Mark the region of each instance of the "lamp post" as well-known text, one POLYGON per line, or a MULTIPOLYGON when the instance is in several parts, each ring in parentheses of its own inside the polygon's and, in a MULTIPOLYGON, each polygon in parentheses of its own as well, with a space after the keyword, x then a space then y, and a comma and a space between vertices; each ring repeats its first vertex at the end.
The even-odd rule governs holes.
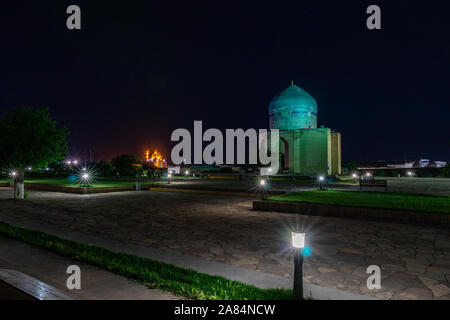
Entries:
POLYGON ((356 179, 358 178, 358 175, 355 173, 352 174, 353 182, 354 183, 356 183, 356 179))
POLYGON ((320 177, 319 175, 319 184, 320 190, 325 190, 324 185, 325 178, 322 174, 320 177))
POLYGON ((303 259, 304 261, 303 253, 303 249, 305 245, 305 241, 306 233, 296 233, 292 232, 292 244, 295 250, 294 259, 294 281, 293 296, 294 300, 303 300, 303 259))
POLYGON ((167 177, 168 177, 168 184, 170 184, 171 180, 172 174, 169 173, 167 177))
POLYGON ((90 177, 89 173, 84 173, 81 175, 81 179, 83 183, 83 186, 86 187, 88 186, 90 177))
POLYGON ((266 180, 262 179, 261 178, 260 183, 262 190, 262 200, 265 200, 265 192, 266 180))

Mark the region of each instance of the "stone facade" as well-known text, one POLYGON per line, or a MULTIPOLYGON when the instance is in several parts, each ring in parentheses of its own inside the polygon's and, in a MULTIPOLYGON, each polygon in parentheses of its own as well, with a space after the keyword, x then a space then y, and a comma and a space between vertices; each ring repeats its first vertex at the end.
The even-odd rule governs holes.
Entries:
POLYGON ((341 174, 341 137, 340 133, 334 132, 330 129, 325 127, 317 128, 317 105, 316 100, 305 91, 292 83, 288 88, 278 95, 272 101, 269 106, 270 129, 280 129, 280 162, 282 170, 285 172, 309 175, 320 174, 334 175, 341 174))

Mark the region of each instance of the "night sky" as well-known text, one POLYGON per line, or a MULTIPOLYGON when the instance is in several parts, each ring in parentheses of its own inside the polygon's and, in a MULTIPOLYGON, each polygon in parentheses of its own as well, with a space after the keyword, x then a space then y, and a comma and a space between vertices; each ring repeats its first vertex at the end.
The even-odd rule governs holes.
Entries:
POLYGON ((71 155, 82 158, 92 152, 94 160, 109 159, 119 153, 134 153, 142 157, 145 148, 158 148, 169 158, 171 132, 180 127, 193 131, 193 120, 203 120, 204 128, 268 128, 268 104, 275 95, 286 88, 292 80, 318 100, 320 124, 342 133, 343 161, 364 161, 417 159, 423 157, 435 160, 450 160, 450 32, 449 5, 441 1, 397 1, 296 1, 288 3, 273 1, 265 7, 262 2, 198 1, 171 2, 165 1, 73 1, 15 1, 1 6, 0 107, 2 111, 24 106, 48 106, 53 118, 71 130, 69 145, 71 155), (66 27, 66 7, 71 4, 80 5, 82 12, 82 31, 69 31, 66 27), (366 28, 366 10, 369 4, 379 4, 382 11, 382 30, 371 31, 366 28))

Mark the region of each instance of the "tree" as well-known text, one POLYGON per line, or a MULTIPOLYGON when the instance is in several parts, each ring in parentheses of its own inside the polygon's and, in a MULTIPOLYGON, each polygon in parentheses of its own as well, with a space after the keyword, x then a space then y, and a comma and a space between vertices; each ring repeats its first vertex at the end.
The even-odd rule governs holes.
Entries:
POLYGON ((46 168, 50 163, 58 161, 62 159, 66 156, 68 150, 67 141, 67 137, 69 133, 66 127, 58 128, 56 122, 50 118, 49 112, 47 108, 36 108, 24 107, 3 115, 0 119, 0 167, 4 169, 8 168, 16 170, 18 173, 16 180, 23 189, 23 179, 24 169, 28 167, 39 168, 46 168))
POLYGON ((97 163, 96 168, 101 177, 111 177, 113 174, 114 168, 111 162, 109 162, 101 161, 97 163))
POLYGON ((349 172, 356 172, 358 169, 358 165, 356 163, 348 162, 343 165, 343 167, 348 169, 349 172))
POLYGON ((450 162, 448 163, 447 163, 445 167, 441 168, 441 171, 444 177, 450 177, 450 162))
POLYGON ((142 164, 140 160, 134 155, 124 154, 116 156, 111 162, 116 172, 117 172, 122 176, 135 176, 136 174, 140 174, 142 170, 142 164))

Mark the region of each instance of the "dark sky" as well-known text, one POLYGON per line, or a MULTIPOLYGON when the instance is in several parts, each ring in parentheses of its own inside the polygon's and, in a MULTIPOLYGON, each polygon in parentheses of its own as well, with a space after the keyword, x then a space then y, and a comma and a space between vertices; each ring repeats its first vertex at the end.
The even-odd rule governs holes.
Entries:
POLYGON ((204 128, 267 128, 269 102, 279 92, 287 87, 291 80, 317 98, 319 109, 319 123, 342 133, 343 160, 414 159, 424 157, 436 160, 450 160, 450 32, 449 5, 442 1, 391 1, 387 2, 345 1, 323 1, 265 2, 195 1, 72 1, 15 1, 1 6, 0 109, 7 110, 22 106, 48 106, 54 119, 70 128, 70 153, 82 158, 91 149, 95 159, 108 159, 119 153, 133 153, 142 155, 146 146, 161 149, 167 157, 170 151, 170 135, 177 127, 193 130, 193 120, 203 120, 204 128), (82 9, 82 31, 69 31, 66 27, 66 7, 77 3, 82 9), (366 28, 366 10, 369 4, 379 4, 382 11, 382 30, 370 31, 366 28))

